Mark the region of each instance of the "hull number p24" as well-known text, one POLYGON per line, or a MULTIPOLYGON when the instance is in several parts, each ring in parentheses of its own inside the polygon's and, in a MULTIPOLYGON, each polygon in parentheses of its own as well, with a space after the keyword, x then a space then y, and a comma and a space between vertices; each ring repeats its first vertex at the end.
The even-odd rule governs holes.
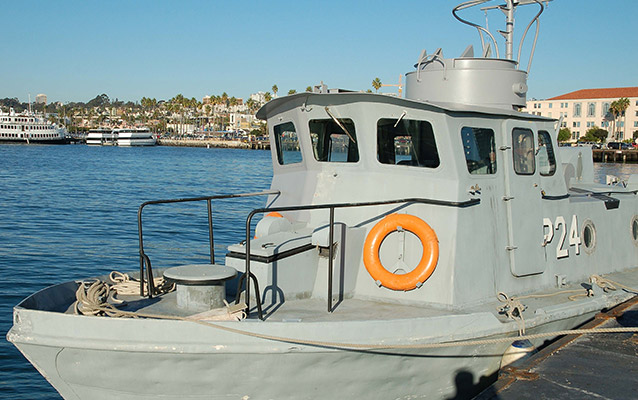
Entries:
MULTIPOLYGON (((556 257, 557 259, 569 257, 569 248, 565 248, 565 240, 567 236, 567 225, 563 216, 557 216, 553 223, 549 218, 543 218, 543 227, 544 237, 543 246, 547 246, 547 244, 551 243, 555 235, 555 231, 559 231, 558 236, 558 242, 556 246, 556 257)), ((569 246, 574 246, 575 254, 579 256, 580 252, 581 238, 579 234, 577 215, 572 215, 571 225, 569 229, 569 246)))

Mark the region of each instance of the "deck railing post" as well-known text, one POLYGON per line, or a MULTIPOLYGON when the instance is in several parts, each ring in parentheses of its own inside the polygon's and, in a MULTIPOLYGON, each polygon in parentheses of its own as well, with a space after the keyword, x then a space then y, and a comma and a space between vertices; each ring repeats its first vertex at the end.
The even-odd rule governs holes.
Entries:
POLYGON ((209 236, 210 256, 210 260, 211 264, 215 264, 214 243, 213 231, 212 210, 212 200, 209 198, 207 201, 208 220, 209 232, 209 236))
POLYGON ((143 242, 142 219, 142 212, 144 205, 143 203, 139 208, 137 217, 138 221, 138 230, 139 246, 140 268, 140 277, 139 275, 140 283, 140 297, 144 297, 144 262, 145 264, 144 255, 143 242))
POLYGON ((333 310, 332 304, 333 280, 333 266, 334 248, 333 244, 334 238, 334 207, 330 207, 330 213, 329 244, 328 242, 329 249, 328 272, 328 311, 330 314, 333 310))
MULTIPOLYGON (((250 313, 250 282, 251 278, 250 265, 250 250, 251 242, 250 238, 251 230, 250 226, 252 219, 255 214, 255 209, 249 215, 246 221, 246 240, 245 244, 246 248, 245 265, 245 272, 246 278, 245 282, 246 304, 246 314, 249 315, 250 313)), ((259 292, 254 295, 259 296, 259 292)))

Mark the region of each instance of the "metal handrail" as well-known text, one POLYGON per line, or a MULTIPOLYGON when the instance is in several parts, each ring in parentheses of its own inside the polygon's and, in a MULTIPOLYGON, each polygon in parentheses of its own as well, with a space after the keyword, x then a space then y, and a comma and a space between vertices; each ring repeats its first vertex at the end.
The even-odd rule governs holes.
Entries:
MULTIPOLYGON (((480 203, 480 199, 472 199, 460 202, 418 198, 407 198, 395 200, 351 203, 340 203, 313 205, 275 207, 255 209, 248 216, 246 222, 246 242, 245 273, 246 279, 240 280, 237 292, 237 299, 241 291, 241 286, 242 280, 245 284, 245 292, 246 314, 250 315, 250 279, 254 279, 255 287, 258 287, 256 278, 250 271, 251 224, 253 216, 261 213, 274 212, 301 211, 309 210, 330 209, 330 219, 328 267, 328 299, 327 310, 330 314, 333 310, 332 295, 334 245, 334 210, 338 208, 347 208, 407 203, 426 204, 431 205, 464 208, 476 205, 480 203)), ((263 320, 261 303, 258 292, 256 298, 259 318, 263 320)))
POLYGON ((148 283, 148 297, 152 298, 155 292, 153 278, 152 268, 150 259, 144 251, 142 221, 142 214, 143 210, 147 205, 156 204, 182 203, 187 202, 207 201, 208 220, 209 232, 210 262, 214 265, 214 250, 213 224, 212 217, 212 200, 217 200, 235 198, 260 196, 265 195, 278 195, 281 193, 276 190, 266 190, 268 191, 208 196, 176 199, 158 200, 148 201, 139 206, 137 218, 138 222, 139 249, 140 261, 140 296, 144 298, 144 268, 146 264, 146 268, 148 283))

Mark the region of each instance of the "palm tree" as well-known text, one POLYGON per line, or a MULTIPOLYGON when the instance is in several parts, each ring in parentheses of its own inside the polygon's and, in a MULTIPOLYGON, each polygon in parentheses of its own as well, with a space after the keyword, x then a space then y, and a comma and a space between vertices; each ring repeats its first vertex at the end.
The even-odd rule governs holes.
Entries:
POLYGON ((228 107, 229 97, 227 93, 225 92, 223 92, 221 96, 221 100, 223 105, 226 107, 228 107))
MULTIPOLYGON (((625 116, 625 112, 629 106, 630 102, 628 98, 624 97, 619 99, 612 102, 609 110, 612 114, 614 118, 613 119, 614 126, 613 131, 616 136, 617 140, 625 136, 620 134, 620 131, 616 132, 616 122, 619 116, 625 116)), ((624 132, 624 124, 623 126, 623 134, 624 132)))
POLYGON ((288 92, 288 95, 296 94, 298 92, 294 89, 290 89, 288 92))
POLYGON ((382 83, 378 77, 377 77, 372 81, 372 85, 376 92, 377 94, 379 89, 382 85, 382 83))
POLYGON ((274 94, 274 97, 277 97, 278 87, 276 84, 272 86, 272 90, 274 94))
POLYGON ((179 94, 170 100, 171 106, 172 111, 180 114, 180 129, 178 129, 178 133, 184 134, 183 130, 184 116, 185 107, 188 101, 182 94, 179 94))
POLYGON ((254 114, 256 109, 258 108, 259 104, 257 104, 257 102, 251 98, 246 101, 246 105, 250 113, 254 114))
POLYGON ((307 86, 305 90, 307 92, 312 92, 312 90, 313 90, 311 86, 307 86))
POLYGON ((267 102, 271 100, 272 100, 272 96, 270 92, 266 92, 264 96, 265 101, 267 102))

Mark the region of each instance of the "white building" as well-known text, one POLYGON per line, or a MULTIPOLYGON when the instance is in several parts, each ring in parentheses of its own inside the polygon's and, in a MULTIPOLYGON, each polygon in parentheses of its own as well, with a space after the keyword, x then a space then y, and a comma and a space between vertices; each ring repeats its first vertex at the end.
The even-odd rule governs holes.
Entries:
POLYGON ((37 94, 35 98, 35 103, 38 104, 46 104, 47 102, 47 96, 44 94, 37 94))
POLYGON ((261 92, 255 93, 250 95, 250 99, 251 99, 255 102, 259 103, 260 104, 264 104, 266 103, 265 92, 261 92))
POLYGON ((525 111, 532 114, 558 119, 562 118, 561 127, 570 129, 573 142, 585 135, 587 131, 594 126, 602 128, 609 132, 608 140, 617 140, 632 139, 634 132, 638 132, 638 87, 585 89, 558 96, 545 100, 528 100, 525 111), (628 98, 630 102, 625 114, 620 116, 614 125, 613 116, 608 112, 612 102, 624 97, 628 98))

